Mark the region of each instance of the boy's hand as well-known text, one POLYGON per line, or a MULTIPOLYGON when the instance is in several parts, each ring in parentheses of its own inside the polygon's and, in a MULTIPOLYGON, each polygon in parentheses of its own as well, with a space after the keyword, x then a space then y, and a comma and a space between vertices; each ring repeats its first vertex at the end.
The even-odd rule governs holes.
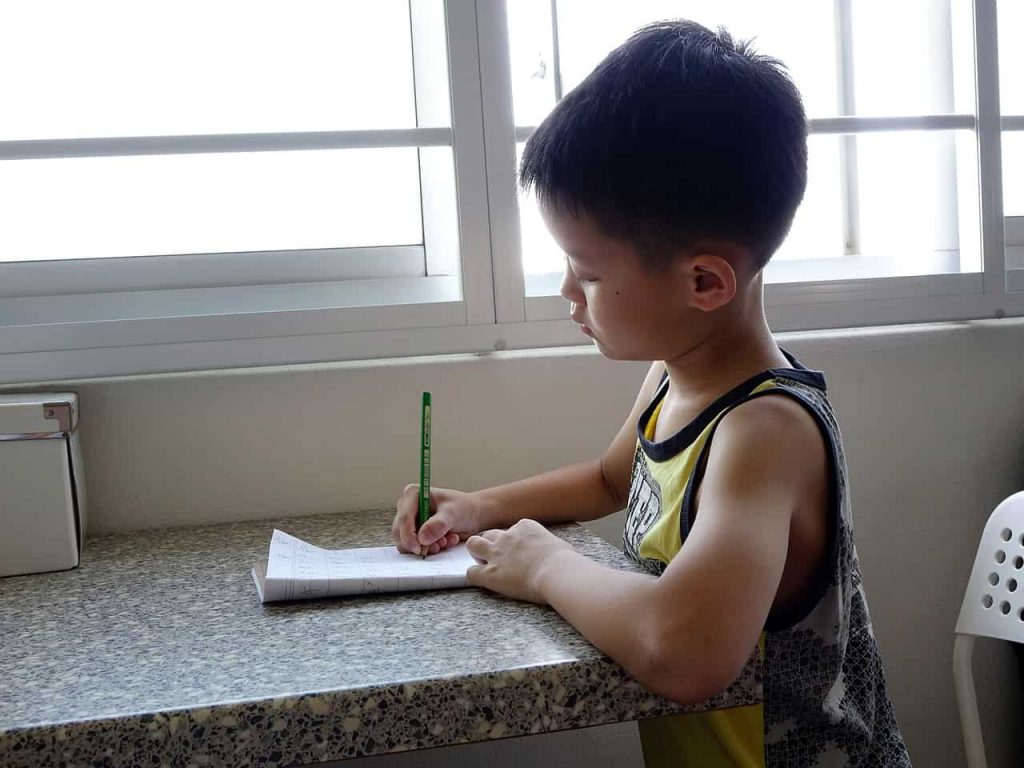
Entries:
POLYGON ((467 543, 468 551, 483 564, 470 567, 466 574, 471 585, 483 587, 513 598, 546 605, 547 600, 543 594, 542 581, 545 567, 553 562, 553 557, 563 552, 576 553, 571 545, 552 534, 542 525, 534 520, 522 519, 506 531, 489 530, 470 538, 467 543))
POLYGON ((478 510, 471 494, 448 489, 432 488, 430 495, 432 515, 424 524, 417 535, 416 528, 419 499, 419 485, 409 483, 397 503, 397 511, 392 526, 392 536, 400 551, 419 554, 425 549, 428 554, 434 554, 454 545, 480 530, 478 510))

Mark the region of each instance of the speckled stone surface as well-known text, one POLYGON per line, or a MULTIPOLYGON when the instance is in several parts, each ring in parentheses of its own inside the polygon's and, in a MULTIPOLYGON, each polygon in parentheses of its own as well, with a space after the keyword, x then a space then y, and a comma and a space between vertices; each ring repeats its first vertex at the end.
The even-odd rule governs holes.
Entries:
MULTIPOLYGON (((646 691, 550 609, 509 600, 475 589, 336 599, 266 606, 259 603, 248 569, 266 554, 274 526, 328 549, 389 544, 390 512, 362 512, 116 535, 88 540, 81 568, 66 572, 0 579, 0 766, 285 766, 589 726, 672 713, 682 709, 646 691)), ((623 554, 584 528, 568 525, 555 531, 590 557, 612 567, 634 569, 623 554)), ((731 688, 698 708, 745 705, 760 700, 760 671, 753 661, 731 688)))

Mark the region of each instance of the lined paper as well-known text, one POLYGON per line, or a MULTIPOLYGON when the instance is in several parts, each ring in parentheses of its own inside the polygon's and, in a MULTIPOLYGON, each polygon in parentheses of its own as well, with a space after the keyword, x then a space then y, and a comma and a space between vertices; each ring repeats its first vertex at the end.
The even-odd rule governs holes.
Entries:
POLYGON ((262 602, 313 599, 335 596, 468 587, 466 571, 477 562, 462 544, 427 557, 399 552, 395 546, 330 550, 317 547, 275 528, 272 535, 267 563, 253 568, 252 575, 262 602))

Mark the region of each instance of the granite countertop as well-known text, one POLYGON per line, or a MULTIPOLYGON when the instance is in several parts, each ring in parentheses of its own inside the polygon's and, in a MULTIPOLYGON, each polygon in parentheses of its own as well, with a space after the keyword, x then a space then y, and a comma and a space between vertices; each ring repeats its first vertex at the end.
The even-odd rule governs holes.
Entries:
MULTIPOLYGON (((274 526, 326 548, 388 545, 391 513, 378 511, 119 534, 88 540, 80 568, 65 572, 0 579, 0 765, 8 767, 48 765, 85 766, 192 765, 285 766, 590 726, 678 712, 683 709, 646 691, 550 609, 510 600, 474 588, 261 605, 248 569, 266 555, 274 526)), ((575 525, 553 530, 599 563, 636 570, 621 552, 586 529, 575 525)), ((760 671, 753 662, 728 690, 694 709, 752 704, 760 699, 760 671)))

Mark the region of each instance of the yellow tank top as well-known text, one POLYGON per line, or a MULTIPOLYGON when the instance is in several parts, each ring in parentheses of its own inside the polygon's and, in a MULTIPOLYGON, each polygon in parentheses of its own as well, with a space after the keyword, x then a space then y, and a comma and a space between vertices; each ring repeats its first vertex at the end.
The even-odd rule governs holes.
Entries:
POLYGON ((890 702, 871 627, 855 548, 841 437, 820 372, 808 370, 787 354, 793 367, 762 372, 724 395, 680 431, 660 443, 653 440, 668 384, 667 378, 639 420, 624 534, 625 553, 658 576, 685 545, 695 514, 694 500, 708 449, 719 422, 733 408, 757 396, 782 395, 798 401, 812 414, 828 445, 829 487, 829 552, 812 594, 787 615, 770 615, 757 645, 764 701, 757 705, 638 721, 646 767, 695 766, 702 768, 826 768, 854 765, 910 766, 890 702))
MULTIPOLYGON (((680 766, 764 768, 764 735, 763 703, 750 706, 642 720, 638 724, 646 768, 676 768, 680 766)), ((693 521, 682 521, 683 501, 703 449, 724 413, 724 409, 712 418, 682 449, 659 461, 648 456, 639 442, 634 462, 634 481, 631 485, 631 502, 635 493, 648 513, 630 521, 645 528, 645 535, 629 537, 638 542, 634 556, 653 570, 660 572, 682 547, 681 529, 693 521), (646 526, 641 518, 649 518, 646 526)), ((646 423, 641 425, 646 443, 654 445, 655 430, 664 400, 662 392, 646 423)), ((769 380, 754 387, 746 394, 753 394, 771 388, 775 381, 769 380)), ((763 653, 763 634, 760 646, 763 653)))

